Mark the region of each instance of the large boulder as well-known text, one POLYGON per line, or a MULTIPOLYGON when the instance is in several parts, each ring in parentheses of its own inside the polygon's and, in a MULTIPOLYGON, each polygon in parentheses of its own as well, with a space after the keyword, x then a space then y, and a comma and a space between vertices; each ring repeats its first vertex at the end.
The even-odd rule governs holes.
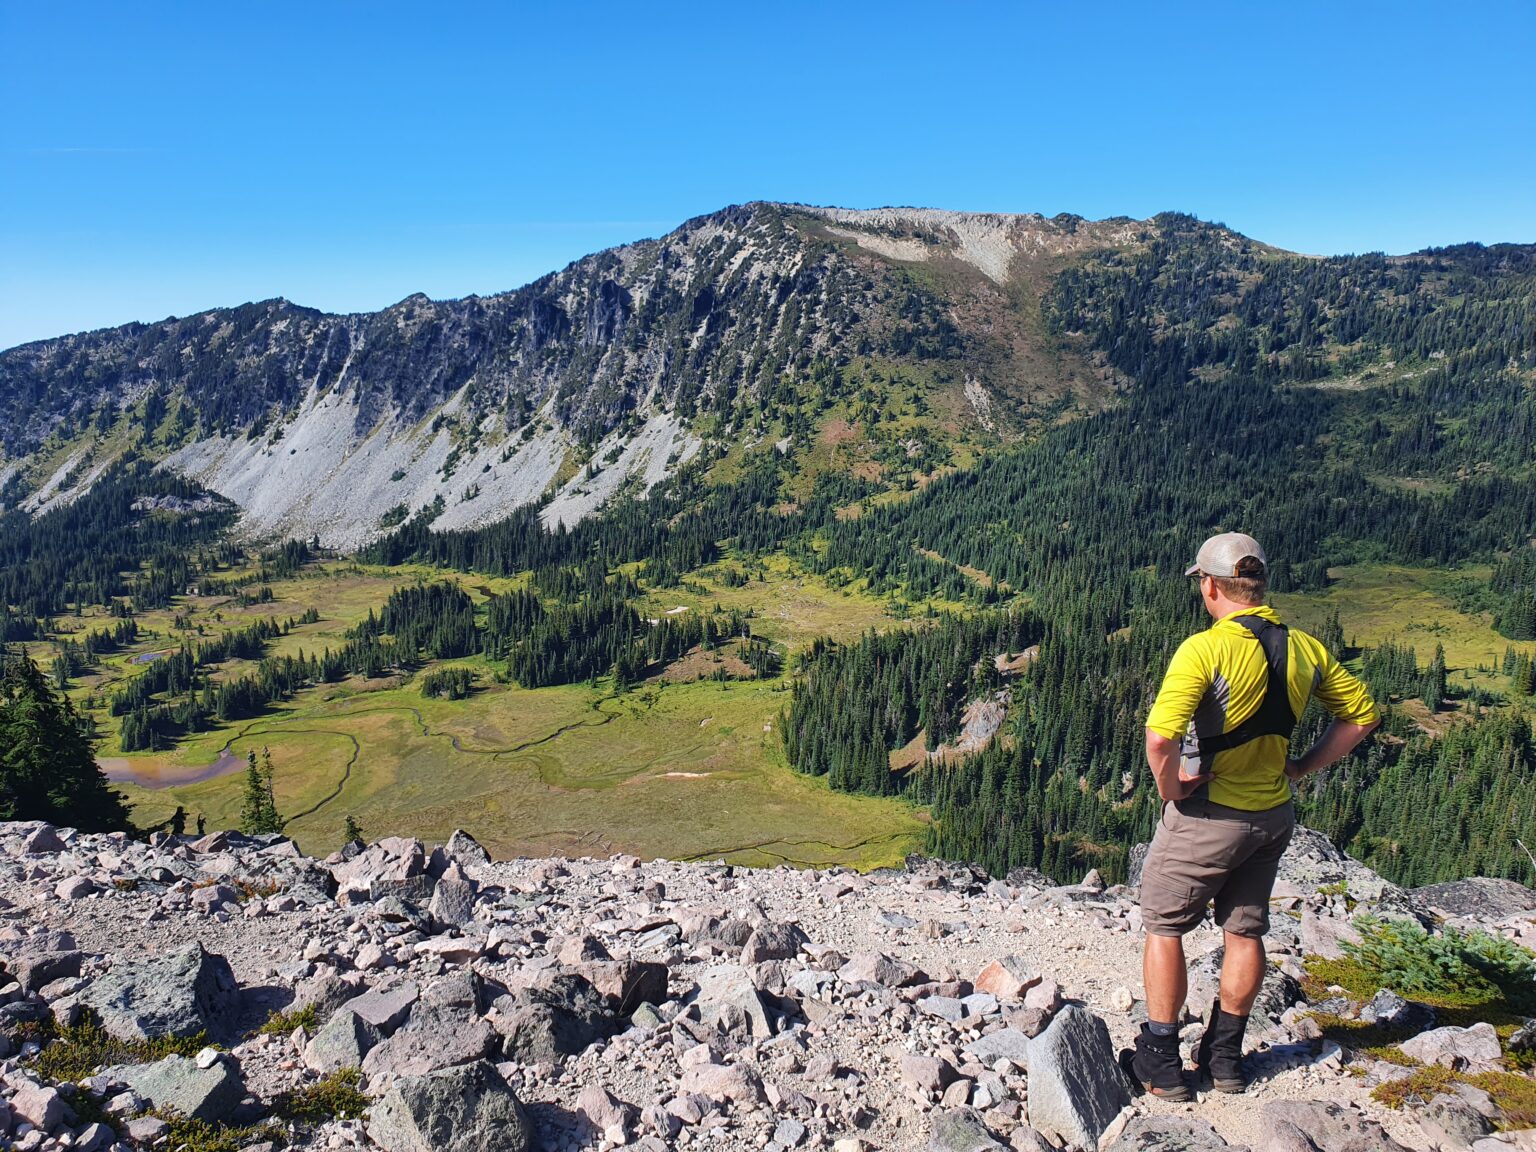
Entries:
POLYGON ((1440 1027, 1421 1033, 1397 1046, 1404 1054, 1425 1064, 1436 1064, 1460 1070, 1485 1071, 1494 1070, 1502 1054, 1500 1042, 1493 1025, 1486 1023, 1478 1023, 1466 1028, 1451 1026, 1440 1027))
POLYGON ((1004 1001, 1022 999, 1028 991, 1041 983, 1042 977, 1027 961, 1015 955, 1008 955, 987 964, 978 974, 972 984, 976 991, 991 994, 1004 1001))
POLYGON ((1128 1085, 1118 1065, 1105 1022, 1079 1005, 1069 1005, 1058 1014, 1048 1029, 1028 1044, 1028 1122, 1046 1138, 1091 1148, 1130 1099, 1128 1085))
POLYGON ((385 1035, 391 1034, 408 1019, 413 1007, 420 998, 420 987, 413 981, 405 980, 393 985, 372 989, 345 1001, 341 1007, 354 1013, 385 1035))
POLYGON ((892 988, 899 988, 925 982, 928 978, 921 970, 908 963, 874 951, 858 952, 838 970, 839 979, 849 984, 872 984, 892 988))
POLYGON ((229 963, 221 956, 207 952, 196 941, 171 955, 133 963, 119 963, 92 983, 82 996, 82 1003, 96 1013, 106 1031, 115 1038, 138 1041, 170 1036, 190 1037, 206 1031, 213 1038, 226 1037, 234 1027, 242 996, 229 963))
POLYGON ((326 1074, 349 1068, 361 1067, 367 1054, 384 1039, 382 1032, 350 1009, 344 1008, 335 1012, 304 1048, 302 1055, 305 1065, 315 1072, 326 1074))
POLYGON ((427 871, 427 857, 419 840, 390 836, 350 858, 331 866, 331 873, 338 886, 338 900, 344 903, 366 903, 391 895, 412 903, 423 903, 430 900, 436 881, 427 871))
POLYGON ((432 868, 439 876, 443 868, 438 863, 440 857, 445 867, 447 863, 456 864, 465 869, 475 866, 481 866, 490 864, 490 856, 487 850, 468 833, 462 830, 454 830, 447 843, 432 853, 432 868))
POLYGON ((228 1059, 217 1059, 204 1068, 199 1062, 180 1055, 173 1055, 153 1063, 109 1068, 105 1074, 111 1079, 122 1083, 157 1109, 168 1109, 192 1119, 213 1123, 225 1119, 240 1102, 245 1091, 241 1077, 228 1059))
POLYGON ((1404 1148, 1385 1133, 1379 1123, 1368 1119, 1355 1109, 1331 1102, 1280 1100, 1265 1104, 1262 1113, 1264 1136, 1255 1147, 1255 1152, 1407 1152, 1404 1148))
POLYGON ((773 1035, 773 1024, 766 1005, 750 974, 739 965, 723 964, 709 967, 698 977, 699 989, 695 1001, 701 1020, 729 1033, 744 1033, 762 1041, 773 1035))
POLYGON ((528 1152, 533 1146, 533 1127, 519 1099, 490 1063, 484 1060, 396 1081, 383 1098, 371 1109, 367 1123, 368 1136, 387 1152, 528 1152))
POLYGON ((607 1001, 614 1011, 621 1015, 629 1015, 643 1003, 660 1004, 668 999, 669 968, 659 963, 630 960, 594 960, 578 965, 577 970, 607 1001))
POLYGON ((437 882, 428 906, 428 912, 437 925, 443 927, 460 927, 468 924, 474 919, 476 885, 470 880, 445 877, 437 882))
POLYGON ((607 1010, 602 998, 587 980, 574 974, 562 974, 542 984, 496 1000, 491 1023, 503 1039, 506 1058, 525 1064, 560 1061, 563 1057, 579 1053, 598 1040, 611 1035, 621 1028, 621 1021, 607 1010))
POLYGON ((809 942, 809 937, 796 923, 763 923, 751 933, 743 947, 740 962, 746 968, 770 960, 789 960, 798 955, 800 948, 809 942))
POLYGON ((33 947, 30 941, 24 941, 15 955, 0 960, 0 971, 7 971, 25 993, 34 993, 55 980, 78 977, 81 971, 82 953, 76 949, 59 950, 33 947))
POLYGON ((462 1008, 418 1008, 407 1025, 369 1051, 360 1066, 369 1079, 370 1090, 377 1092, 399 1077, 420 1076, 441 1069, 469 1063, 490 1055, 496 1046, 496 1033, 490 1024, 462 1008))

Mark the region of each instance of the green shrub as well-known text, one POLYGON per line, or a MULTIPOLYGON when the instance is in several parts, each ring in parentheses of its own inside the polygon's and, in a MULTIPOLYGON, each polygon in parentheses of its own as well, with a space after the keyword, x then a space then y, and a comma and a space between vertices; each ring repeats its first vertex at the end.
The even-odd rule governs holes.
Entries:
POLYGON ((257 1125, 241 1126, 227 1126, 187 1118, 169 1110, 158 1110, 148 1113, 164 1121, 170 1126, 162 1147, 173 1152, 239 1152, 253 1144, 269 1142, 280 1148, 287 1144, 287 1134, 281 1126, 269 1121, 257 1125))
POLYGON ((282 1119, 301 1124, 320 1124, 333 1119, 355 1119, 363 1116, 369 1104, 369 1099, 360 1089, 361 1076, 357 1068, 347 1068, 328 1074, 314 1084, 283 1094, 274 1103, 273 1112, 282 1119))
POLYGON ((259 1029, 259 1033, 265 1035, 286 1036, 300 1026, 313 1033, 318 1023, 318 1015, 316 1006, 311 1004, 292 1011, 273 1011, 259 1029))
POLYGON ((1515 1011, 1536 1010, 1536 954, 1502 937, 1479 930, 1466 933, 1451 926, 1432 934, 1412 920, 1363 916, 1354 921, 1361 941, 1343 945, 1348 956, 1377 987, 1389 988, 1405 996, 1432 997, 1445 1002, 1471 1004, 1504 1002, 1515 1011))
POLYGON ((33 1065, 41 1075, 56 1082, 76 1082, 89 1076, 103 1065, 155 1062, 173 1054, 191 1057, 209 1044, 205 1032, 186 1038, 164 1037, 146 1041, 123 1041, 110 1036, 94 1017, 87 1016, 74 1026, 56 1031, 51 1041, 44 1044, 33 1065))

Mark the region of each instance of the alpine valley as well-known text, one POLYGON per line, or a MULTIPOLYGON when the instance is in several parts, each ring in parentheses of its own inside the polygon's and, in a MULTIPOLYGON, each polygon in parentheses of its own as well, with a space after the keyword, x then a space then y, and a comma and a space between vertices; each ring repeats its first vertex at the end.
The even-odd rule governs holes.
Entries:
POLYGON ((7 643, 0 749, 24 746, 11 728, 47 722, 84 735, 70 780, 0 756, 0 816, 76 825, 281 830, 323 853, 359 831, 443 841, 463 826, 497 856, 630 852, 642 857, 876 867, 919 850, 1003 873, 1023 865, 1070 883, 1094 867, 1113 884, 1158 817, 1141 727, 1167 655, 1202 622, 1181 570, 1209 532, 1240 527, 1267 543, 1276 604, 1359 670, 1389 712, 1381 732, 1301 794, 1302 819, 1397 884, 1418 887, 1469 875, 1533 880, 1536 770, 1536 245, 1468 245, 1395 256, 1297 256, 1185 215, 1110 220, 752 203, 689 221, 670 234, 593 255, 514 292, 445 302, 414 296, 374 314, 330 315, 278 300, 32 343, 0 353, 0 639, 7 643))

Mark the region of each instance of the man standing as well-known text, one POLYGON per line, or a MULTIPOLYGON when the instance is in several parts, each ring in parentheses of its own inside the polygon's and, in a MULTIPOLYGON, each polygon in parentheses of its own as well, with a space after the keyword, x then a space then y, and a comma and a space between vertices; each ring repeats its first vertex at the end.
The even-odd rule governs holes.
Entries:
POLYGON ((1265 975, 1264 935, 1269 928, 1268 904, 1281 856, 1291 840, 1295 820, 1289 783, 1327 767, 1348 753, 1380 723, 1376 707, 1366 688, 1314 637, 1287 627, 1266 600, 1268 559, 1258 542, 1243 533, 1225 533, 1206 540, 1186 575, 1195 578, 1213 627, 1186 640, 1174 654, 1146 724, 1146 755, 1165 805, 1143 869, 1140 888, 1145 941, 1144 978, 1148 1016, 1128 1065, 1135 1078, 1154 1095, 1171 1100, 1189 1100, 1179 1048, 1178 1022, 1188 990, 1182 937, 1200 923, 1210 902, 1225 938, 1219 1008, 1207 1022, 1196 1065, 1220 1092, 1242 1092, 1247 1086, 1240 1062, 1247 1019, 1265 975), (1335 718, 1315 746, 1298 760, 1288 760, 1289 738, 1310 697, 1318 700, 1335 718))

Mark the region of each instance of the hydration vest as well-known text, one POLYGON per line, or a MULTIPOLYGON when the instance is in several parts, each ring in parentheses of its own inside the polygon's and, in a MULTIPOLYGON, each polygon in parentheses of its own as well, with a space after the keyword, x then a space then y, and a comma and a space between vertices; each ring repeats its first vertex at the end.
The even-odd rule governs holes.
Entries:
POLYGON ((1253 713, 1229 732, 1194 740, 1200 771, 1209 771, 1216 754, 1246 744, 1262 736, 1279 735, 1289 739, 1297 723, 1297 718, 1290 702, 1288 684, 1288 627, 1257 616, 1246 615, 1231 617, 1254 634, 1266 655, 1267 677, 1263 698, 1253 713))

